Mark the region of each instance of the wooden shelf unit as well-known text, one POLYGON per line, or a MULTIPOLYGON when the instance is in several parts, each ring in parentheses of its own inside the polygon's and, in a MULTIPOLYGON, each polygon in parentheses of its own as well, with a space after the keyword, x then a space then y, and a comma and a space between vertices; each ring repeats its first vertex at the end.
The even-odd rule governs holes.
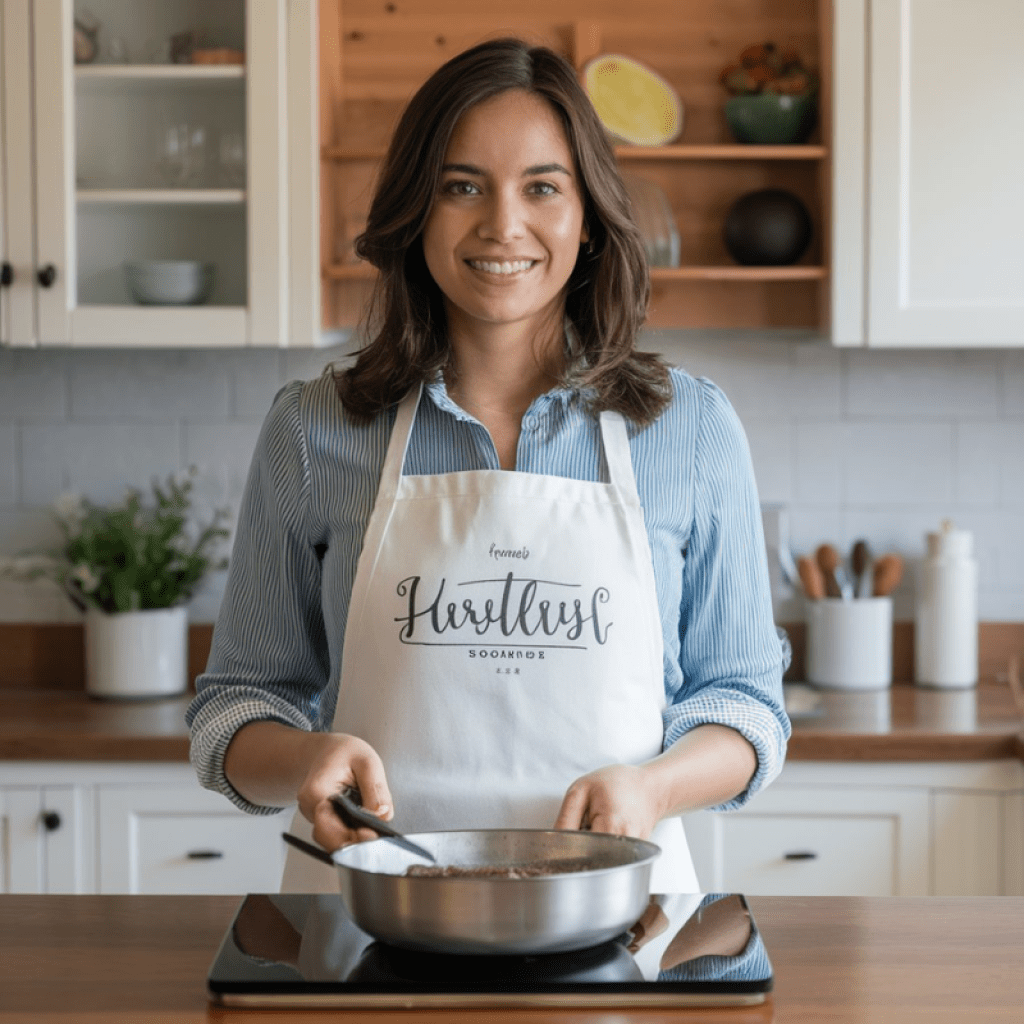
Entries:
POLYGON ((323 329, 332 330, 358 324, 374 278, 373 268, 352 261, 351 242, 363 227, 377 168, 404 103, 432 71, 460 51, 484 39, 513 34, 560 50, 578 67, 600 52, 621 52, 644 62, 672 83, 684 104, 684 130, 676 144, 655 149, 631 146, 615 147, 624 170, 656 183, 668 196, 681 240, 681 267, 652 270, 652 298, 648 325, 660 328, 828 328, 831 200, 831 0, 634 0, 626 18, 618 0, 513 0, 488 14, 469 0, 320 0, 321 253, 323 329), (821 75, 818 127, 807 145, 751 146, 736 144, 723 115, 726 96, 717 73, 748 44, 767 40, 793 45, 821 75), (763 188, 783 188, 799 196, 811 213, 815 236, 800 264, 788 267, 736 266, 725 248, 721 229, 729 209, 743 194, 763 188))

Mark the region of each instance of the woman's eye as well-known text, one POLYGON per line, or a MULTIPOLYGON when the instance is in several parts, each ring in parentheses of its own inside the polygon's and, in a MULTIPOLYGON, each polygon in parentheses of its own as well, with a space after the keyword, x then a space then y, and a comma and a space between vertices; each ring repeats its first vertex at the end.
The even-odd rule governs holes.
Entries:
POLYGON ((535 182, 530 187, 530 191, 534 194, 545 196, 557 194, 558 190, 554 185, 549 182, 535 182))
POLYGON ((457 180, 448 182, 443 185, 442 190, 444 194, 456 196, 467 196, 474 195, 479 193, 479 187, 474 183, 470 181, 457 180))

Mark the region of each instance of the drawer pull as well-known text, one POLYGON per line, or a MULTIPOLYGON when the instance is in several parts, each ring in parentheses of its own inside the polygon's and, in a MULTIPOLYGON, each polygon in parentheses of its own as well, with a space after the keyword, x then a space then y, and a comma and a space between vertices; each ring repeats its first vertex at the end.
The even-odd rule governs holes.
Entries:
POLYGON ((222 858, 224 855, 222 851, 205 849, 187 851, 186 858, 194 860, 209 860, 222 858))
POLYGON ((60 814, 55 811, 44 811, 41 815, 41 821, 46 831, 53 832, 59 830, 62 824, 62 820, 60 814))
POLYGON ((818 853, 811 851, 791 851, 793 852, 788 852, 783 855, 784 859, 791 861, 800 861, 817 859, 818 853))

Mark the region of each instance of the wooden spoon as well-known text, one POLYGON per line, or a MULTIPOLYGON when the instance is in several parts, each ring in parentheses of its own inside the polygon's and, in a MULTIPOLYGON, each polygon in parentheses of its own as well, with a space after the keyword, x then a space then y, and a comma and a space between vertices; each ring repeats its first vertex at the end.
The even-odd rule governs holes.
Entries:
POLYGON ((869 597, 873 579, 873 557, 868 543, 863 539, 858 539, 853 546, 851 553, 851 567, 854 578, 855 597, 869 597))
POLYGON ((826 594, 825 578, 817 562, 808 556, 801 556, 797 562, 797 569, 807 597, 816 600, 824 598, 826 594))
POLYGON ((896 554, 889 553, 880 557, 874 564, 873 585, 872 592, 875 597, 891 595, 901 581, 904 570, 904 561, 902 557, 896 554))
POLYGON ((837 571, 841 564, 841 558, 837 549, 833 545, 825 543, 819 546, 815 553, 815 560, 822 574, 827 596, 833 598, 842 598, 842 589, 837 576, 837 571))

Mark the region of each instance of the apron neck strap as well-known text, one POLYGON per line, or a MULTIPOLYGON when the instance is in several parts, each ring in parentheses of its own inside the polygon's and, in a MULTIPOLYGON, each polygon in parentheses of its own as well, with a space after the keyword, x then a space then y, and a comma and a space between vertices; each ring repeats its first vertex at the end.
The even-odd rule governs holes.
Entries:
POLYGON ((606 462, 609 474, 609 482, 621 492, 624 498, 629 499, 630 503, 640 504, 628 441, 628 433, 625 420, 621 414, 613 411, 603 411, 600 415, 599 420, 606 462))
POLYGON ((394 496, 397 492, 417 410, 423 391, 423 383, 411 388, 399 404, 380 479, 379 493, 394 496))

